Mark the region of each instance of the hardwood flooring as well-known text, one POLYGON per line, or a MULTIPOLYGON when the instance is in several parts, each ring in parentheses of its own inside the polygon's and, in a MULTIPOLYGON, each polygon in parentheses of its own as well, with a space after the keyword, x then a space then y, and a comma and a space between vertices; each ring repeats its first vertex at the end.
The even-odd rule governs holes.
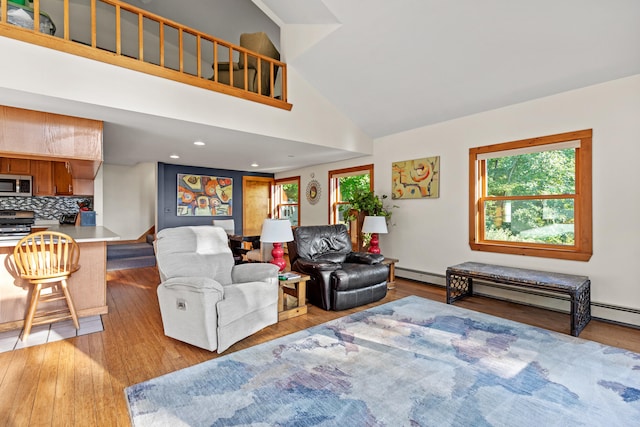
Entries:
MULTIPOLYGON (((109 313, 103 316, 104 332, 84 336, 0 354, 0 426, 126 426, 130 424, 123 389, 127 386, 214 358, 219 355, 180 342, 164 336, 157 301, 156 288, 159 281, 156 267, 108 272, 108 299, 109 313)), ((389 291, 386 298, 375 304, 341 312, 329 312, 310 306, 308 314, 273 325, 234 345, 224 355, 375 305, 411 295, 415 295, 444 302, 445 296, 443 288, 397 278, 397 288, 389 291)), ((456 303, 456 305, 565 333, 569 333, 569 315, 481 297, 473 297, 456 303)), ((579 337, 640 352, 640 330, 592 320, 579 337)))

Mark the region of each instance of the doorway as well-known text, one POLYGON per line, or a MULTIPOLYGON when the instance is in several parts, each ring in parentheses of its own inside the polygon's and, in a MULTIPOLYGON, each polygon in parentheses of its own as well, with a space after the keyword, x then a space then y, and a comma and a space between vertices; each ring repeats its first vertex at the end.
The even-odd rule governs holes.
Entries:
POLYGON ((250 176, 243 176, 243 234, 260 235, 262 226, 264 219, 272 217, 271 189, 274 182, 273 178, 250 176))

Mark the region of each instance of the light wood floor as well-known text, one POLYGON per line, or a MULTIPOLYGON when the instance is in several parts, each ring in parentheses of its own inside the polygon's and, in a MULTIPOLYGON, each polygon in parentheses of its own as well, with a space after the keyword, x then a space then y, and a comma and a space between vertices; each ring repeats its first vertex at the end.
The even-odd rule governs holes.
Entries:
MULTIPOLYGON (((130 385, 214 358, 219 355, 164 337, 155 290, 159 280, 155 267, 141 269, 114 271, 108 274, 108 298, 109 314, 103 316, 105 331, 62 341, 0 354, 0 426, 129 426, 129 419, 123 389, 130 385)), ((455 305, 566 333, 569 332, 569 315, 474 296, 455 305)), ((273 325, 234 345, 224 355, 357 311, 327 312, 311 306, 308 314, 273 325)), ((640 330, 591 320, 580 337, 640 352, 640 330)), ((361 309, 411 295, 416 295, 444 302, 444 288, 399 279, 396 290, 391 290, 384 300, 361 309)))

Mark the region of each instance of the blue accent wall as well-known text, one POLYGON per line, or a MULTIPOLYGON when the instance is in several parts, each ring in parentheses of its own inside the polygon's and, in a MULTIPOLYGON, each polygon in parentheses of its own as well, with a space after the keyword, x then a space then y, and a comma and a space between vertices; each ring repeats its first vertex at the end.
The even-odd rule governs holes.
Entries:
POLYGON ((211 225, 213 219, 226 219, 233 218, 237 227, 241 227, 243 222, 242 209, 243 202, 242 197, 242 186, 243 176, 255 176, 273 178, 273 174, 251 172, 177 165, 158 162, 157 213, 157 231, 166 228, 191 225, 211 225), (232 208, 232 216, 177 216, 177 174, 187 174, 211 176, 233 178, 232 208))

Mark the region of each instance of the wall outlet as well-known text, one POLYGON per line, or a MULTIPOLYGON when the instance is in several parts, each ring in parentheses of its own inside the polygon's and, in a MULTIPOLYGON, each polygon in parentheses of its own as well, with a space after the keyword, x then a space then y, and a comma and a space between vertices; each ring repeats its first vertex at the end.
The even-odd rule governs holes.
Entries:
POLYGON ((187 307, 186 301, 183 299, 177 299, 176 302, 176 308, 179 310, 186 311, 187 307))

